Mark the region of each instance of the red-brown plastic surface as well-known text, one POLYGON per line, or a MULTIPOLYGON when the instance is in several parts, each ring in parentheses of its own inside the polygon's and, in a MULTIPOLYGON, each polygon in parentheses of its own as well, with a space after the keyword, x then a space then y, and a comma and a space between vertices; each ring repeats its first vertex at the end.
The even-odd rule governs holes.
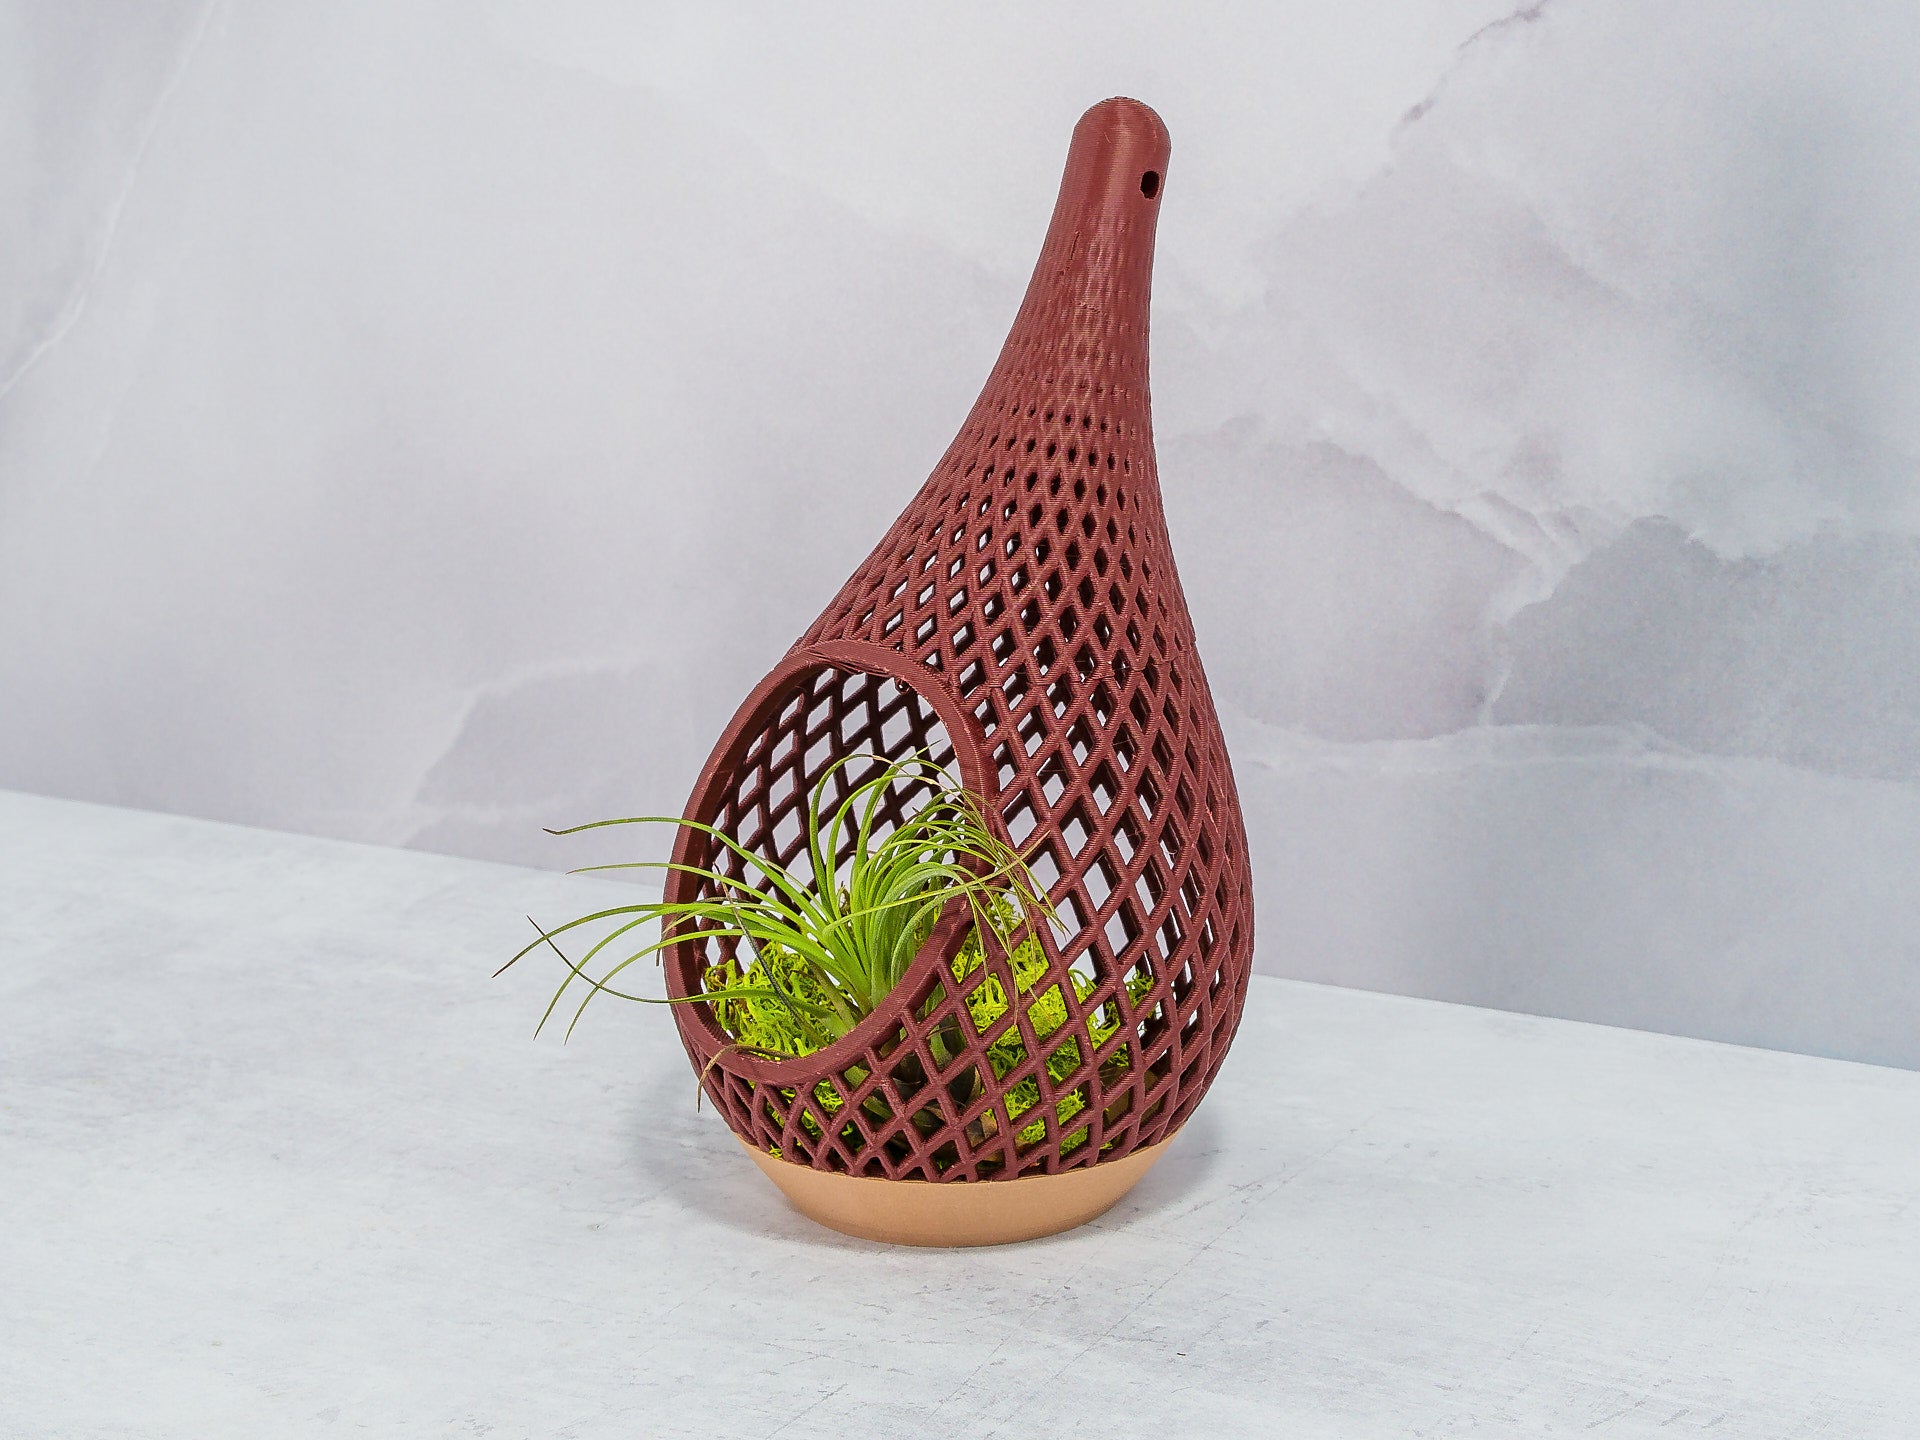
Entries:
MULTIPOLYGON (((1049 230, 1021 309, 980 398, 935 472, 853 576, 733 718, 697 782, 686 813, 803 872, 805 799, 818 778, 842 755, 931 752, 987 800, 1059 905, 1066 932, 1040 933, 1049 971, 1026 995, 1059 997, 1068 1020, 1043 1040, 1021 1004, 979 1033, 965 996, 990 976, 1015 994, 1005 951, 990 942, 983 967, 958 982, 949 962, 972 926, 964 912, 943 919, 887 1002, 831 1047, 801 1059, 773 1060, 733 1050, 705 1004, 674 1007, 681 1036, 708 1095, 747 1143, 821 1170, 939 1181, 992 1180, 1098 1163, 1168 1137, 1186 1120, 1217 1073, 1242 1012, 1253 947, 1253 908, 1242 813, 1165 527, 1151 435, 1147 355, 1151 265, 1170 143, 1157 114, 1131 99, 1098 104, 1078 122, 1049 230), (986 1052, 1016 1026, 1026 1062, 997 1077, 986 1052), (1078 1066, 1056 1084, 1042 1062, 1068 1039, 1078 1040, 1078 1066), (1007 1096, 1025 1080, 1040 1101, 1010 1115, 1007 1096), (1096 1016, 1121 1022, 1097 1050, 1087 1028, 1096 1016)), ((731 943, 684 940, 666 952, 669 993, 698 995, 705 968, 736 953, 731 943)), ((683 826, 673 858, 740 876, 743 866, 683 826)), ((689 900, 711 885, 676 871, 667 898, 689 900)))

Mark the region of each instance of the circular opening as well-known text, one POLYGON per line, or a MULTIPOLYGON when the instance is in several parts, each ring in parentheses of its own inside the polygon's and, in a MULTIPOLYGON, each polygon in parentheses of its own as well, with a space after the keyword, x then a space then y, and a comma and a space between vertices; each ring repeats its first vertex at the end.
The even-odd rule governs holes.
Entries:
MULTIPOLYGON (((749 739, 712 816, 698 816, 733 836, 745 850, 776 864, 803 885, 844 884, 855 841, 851 832, 841 835, 839 853, 827 858, 835 874, 814 875, 809 843, 809 818, 828 821, 858 786, 875 777, 890 763, 920 754, 958 779, 959 766, 946 728, 922 693, 895 679, 826 663, 797 677, 770 719, 749 739)), ((925 798, 925 787, 906 778, 884 791, 875 819, 875 837, 895 829, 925 798)), ((724 851, 710 860, 716 871, 764 890, 772 883, 736 852, 724 851)), ((732 946, 711 943, 706 947, 711 960, 732 956, 732 946)))
POLYGON ((1154 198, 1158 191, 1160 183, 1160 177, 1158 173, 1152 170, 1143 173, 1140 182, 1140 188, 1143 195, 1150 199, 1154 198))
MULTIPOLYGON (((737 841, 738 849, 708 840, 694 840, 684 859, 712 873, 672 872, 665 887, 669 901, 714 900, 731 888, 777 894, 776 869, 801 889, 846 886, 858 839, 852 827, 840 831, 834 852, 814 858, 811 835, 840 810, 857 787, 881 774, 890 763, 920 754, 958 780, 965 780, 950 733, 930 698, 899 679, 832 662, 810 666, 784 679, 745 730, 727 742, 730 760, 696 792, 691 818, 714 826, 737 841)), ((668 957, 671 992, 692 995, 706 989, 707 970, 735 960, 743 969, 756 948, 733 936, 700 936, 675 945, 668 957)), ((870 839, 893 831, 927 799, 925 783, 904 775, 878 793, 870 839)))

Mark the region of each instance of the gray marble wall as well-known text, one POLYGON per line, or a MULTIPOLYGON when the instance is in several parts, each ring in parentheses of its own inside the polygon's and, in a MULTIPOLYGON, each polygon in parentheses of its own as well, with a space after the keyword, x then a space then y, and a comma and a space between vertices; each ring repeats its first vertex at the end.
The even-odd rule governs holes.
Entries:
POLYGON ((1407 0, 1371 6, 974 7, 962 28, 872 5, 741 19, 620 3, 0 4, 0 785, 542 865, 582 860, 538 827, 678 805, 714 731, 930 470, 982 381, 1026 279, 1074 118, 1111 92, 1155 104, 1175 136, 1155 299, 1155 399, 1167 506, 1253 823, 1265 971, 1477 1003, 1920 1066, 1920 21, 1909 3, 1407 0))

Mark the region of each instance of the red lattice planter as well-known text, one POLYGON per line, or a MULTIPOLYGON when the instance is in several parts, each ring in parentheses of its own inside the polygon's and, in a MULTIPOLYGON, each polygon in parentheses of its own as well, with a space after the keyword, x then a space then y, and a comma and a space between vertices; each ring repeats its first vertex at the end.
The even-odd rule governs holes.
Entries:
MULTIPOLYGON (((1152 450, 1147 358, 1151 263, 1169 141, 1157 114, 1121 98, 1092 108, 1077 124, 1052 222, 1019 314, 978 402, 933 475, 832 602, 739 709, 702 771, 685 812, 786 866, 803 868, 805 798, 836 760, 857 753, 894 758, 925 749, 988 802, 1059 907, 1062 931, 1037 930, 1048 968, 1024 995, 1059 997, 1065 1024, 1036 1034, 1026 1003, 979 1029, 967 998, 990 979, 1017 994, 1008 952, 983 926, 984 962, 960 979, 952 961, 973 923, 959 905, 940 922, 889 999, 831 1047, 795 1060, 741 1054, 703 1003, 674 1006, 681 1037, 710 1097, 745 1146, 803 1211, 852 1233, 924 1243, 981 1243, 1050 1232, 1098 1214, 1138 1178, 1187 1119, 1216 1075, 1242 1012, 1254 940, 1244 821, 1170 548, 1152 450), (996 1076, 987 1047, 1017 1030, 1026 1060, 996 1076), (1043 1062, 1071 1038, 1079 1064, 1060 1077, 1043 1062)), ((699 995, 705 970, 734 956, 733 940, 685 940, 667 951, 668 992, 699 995)), ((741 862, 683 826, 672 859, 745 879, 741 862)), ((711 883, 673 870, 665 898, 680 902, 713 893, 711 883)), ((858 764, 829 779, 845 793, 863 777, 858 764)))

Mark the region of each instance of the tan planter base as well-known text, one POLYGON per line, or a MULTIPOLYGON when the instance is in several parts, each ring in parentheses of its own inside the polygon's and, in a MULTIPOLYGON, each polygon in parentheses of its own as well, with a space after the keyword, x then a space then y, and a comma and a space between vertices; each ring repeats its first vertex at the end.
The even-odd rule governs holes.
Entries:
POLYGON ((824 1226, 855 1237, 894 1244, 939 1247, 994 1245, 1037 1238, 1073 1228, 1104 1213, 1142 1178, 1172 1141, 1168 1139, 1114 1160, 1053 1175, 1035 1175, 1007 1181, 950 1183, 872 1178, 821 1171, 782 1161, 745 1143, 734 1138, 798 1211, 824 1226))

